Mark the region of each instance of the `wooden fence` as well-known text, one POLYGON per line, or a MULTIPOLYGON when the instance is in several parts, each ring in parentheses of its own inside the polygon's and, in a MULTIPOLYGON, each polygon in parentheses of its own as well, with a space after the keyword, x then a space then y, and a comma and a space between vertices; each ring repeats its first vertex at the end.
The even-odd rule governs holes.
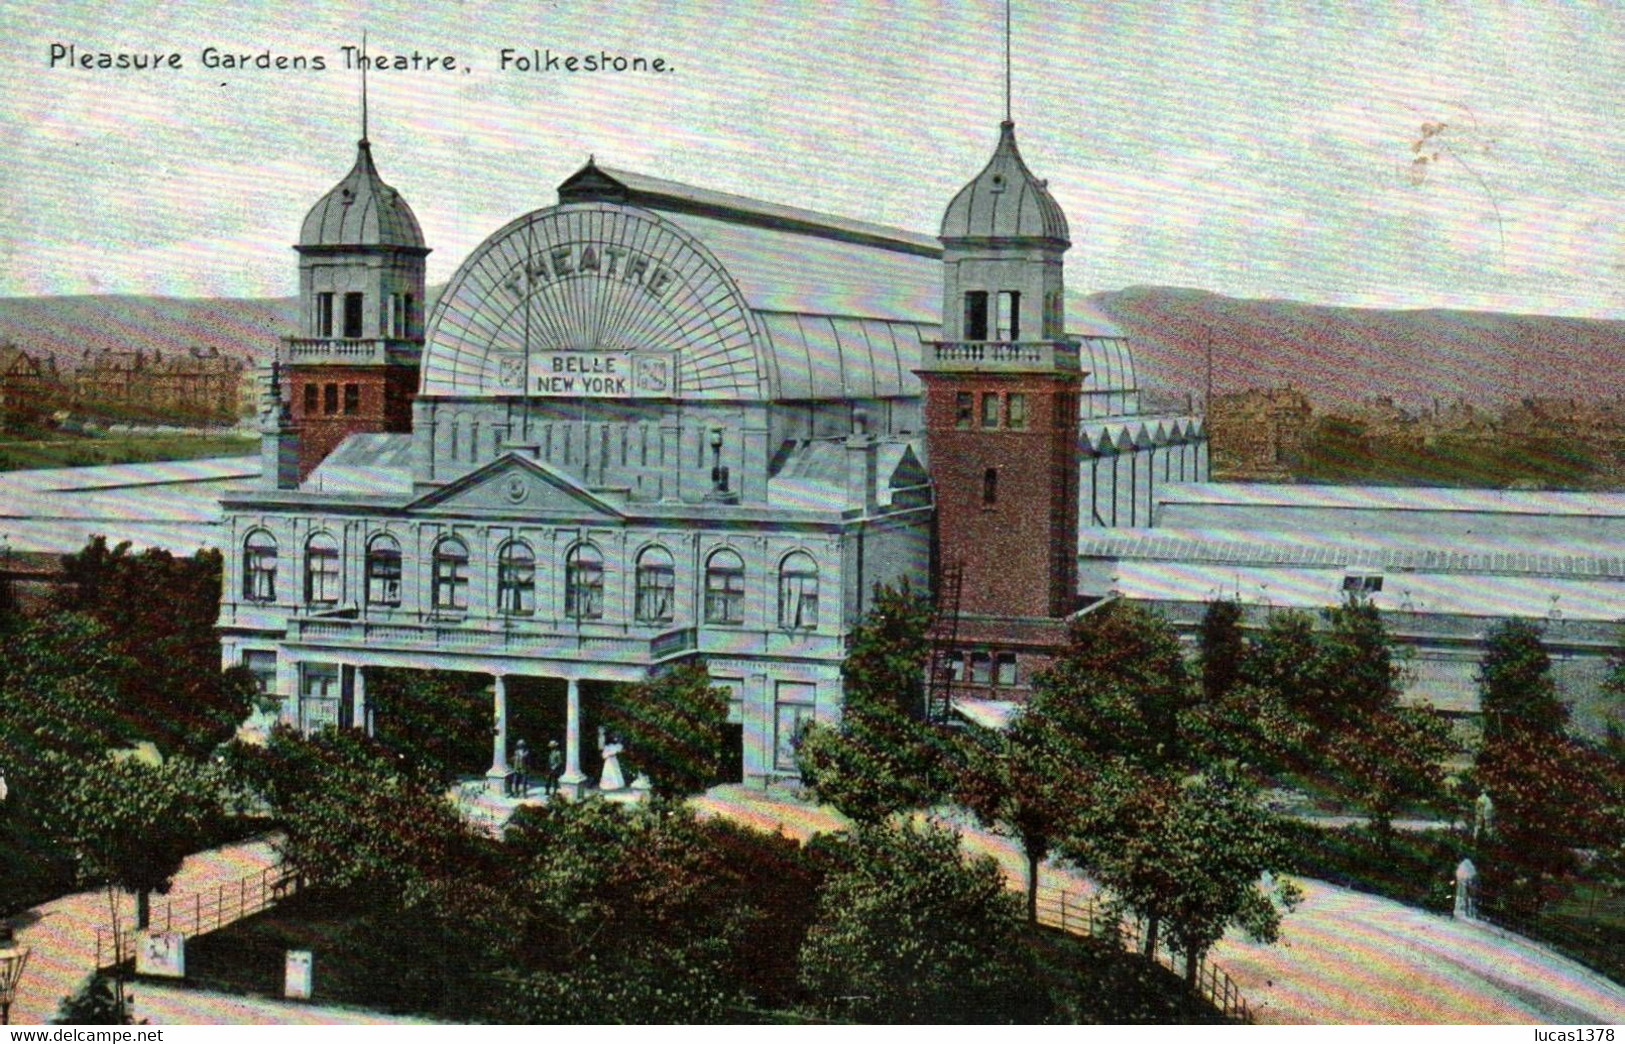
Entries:
MULTIPOLYGON (((1080 936, 1111 941, 1124 950, 1139 953, 1144 951, 1144 925, 1111 914, 1097 897, 1080 895, 1041 885, 1037 897, 1037 916, 1040 924, 1080 936)), ((1198 992, 1227 1018, 1246 1024, 1254 1023, 1254 1014, 1229 975, 1209 960, 1198 961, 1195 981, 1198 992)), ((1183 959, 1178 957, 1159 938, 1153 958, 1176 975, 1185 971, 1183 959)))
POLYGON ((233 883, 221 884, 215 890, 165 898, 151 906, 148 926, 143 930, 132 925, 103 926, 96 929, 96 969, 103 970, 133 958, 135 941, 146 932, 178 932, 188 937, 202 935, 269 908, 299 890, 300 880, 294 872, 283 866, 272 866, 233 883))

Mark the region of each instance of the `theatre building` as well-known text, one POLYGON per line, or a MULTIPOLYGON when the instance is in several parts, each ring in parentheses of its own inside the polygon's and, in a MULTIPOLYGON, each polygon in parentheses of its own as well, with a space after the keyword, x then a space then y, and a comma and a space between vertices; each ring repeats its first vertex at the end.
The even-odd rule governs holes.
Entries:
POLYGON ((930 588, 952 573, 967 623, 955 670, 964 689, 1018 695, 1041 646, 1075 607, 1080 506, 1098 518, 1101 484, 1079 487, 1079 459, 1162 451, 1146 470, 1203 466, 1200 426, 1189 418, 1138 426, 1139 441, 1090 435, 1130 405, 1132 374, 1119 333, 1088 318, 1068 324, 1061 256, 1069 244, 1065 216, 1022 161, 1007 122, 987 167, 948 207, 940 239, 587 165, 558 187, 558 201, 499 228, 463 262, 425 320, 424 239, 406 201, 382 181, 364 139, 351 173, 310 211, 298 246, 303 328, 284 344, 265 397, 262 488, 223 500, 227 573, 220 621, 227 663, 247 663, 282 700, 282 719, 303 728, 370 726, 367 677, 372 668, 449 669, 491 676, 493 719, 444 724, 494 732, 491 772, 501 774, 518 732, 534 750, 555 737, 567 752, 566 787, 592 787, 597 767, 596 726, 606 687, 697 656, 731 697, 732 777, 760 780, 795 774, 793 740, 807 721, 839 719, 845 641, 881 583, 930 588))

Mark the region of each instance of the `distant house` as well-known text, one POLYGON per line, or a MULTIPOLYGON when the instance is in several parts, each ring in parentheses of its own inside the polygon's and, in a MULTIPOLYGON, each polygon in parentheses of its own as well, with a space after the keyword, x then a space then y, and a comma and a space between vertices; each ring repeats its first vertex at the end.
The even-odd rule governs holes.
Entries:
POLYGON ((12 428, 39 421, 45 416, 56 398, 57 381, 54 360, 41 360, 12 344, 0 344, 0 426, 12 428))

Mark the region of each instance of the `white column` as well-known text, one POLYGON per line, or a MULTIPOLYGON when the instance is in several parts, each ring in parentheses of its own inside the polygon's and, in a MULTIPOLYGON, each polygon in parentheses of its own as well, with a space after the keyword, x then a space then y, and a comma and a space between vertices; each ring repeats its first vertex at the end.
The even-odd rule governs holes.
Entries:
POLYGON ((489 788, 500 790, 510 770, 507 758, 507 700, 505 676, 498 674, 494 676, 493 693, 493 762, 487 774, 489 788))
POLYGON ((352 727, 366 731, 367 735, 371 734, 370 724, 368 718, 368 708, 365 691, 365 675, 363 666, 357 665, 353 667, 352 696, 352 727))
POLYGON ((580 733, 581 723, 579 681, 574 677, 567 679, 567 715, 566 760, 565 770, 560 780, 570 797, 579 797, 580 785, 587 780, 580 766, 580 733))

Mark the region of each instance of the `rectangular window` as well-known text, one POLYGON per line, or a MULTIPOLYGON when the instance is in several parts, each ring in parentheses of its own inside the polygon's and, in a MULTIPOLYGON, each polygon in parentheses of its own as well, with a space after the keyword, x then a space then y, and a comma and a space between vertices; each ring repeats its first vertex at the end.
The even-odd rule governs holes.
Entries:
POLYGON ((313 547, 307 549, 306 601, 313 604, 334 604, 340 599, 340 566, 337 551, 325 548, 313 547))
POLYGON ((983 500, 984 506, 990 506, 996 504, 998 495, 997 484, 997 468, 988 468, 984 470, 983 493, 983 500))
POLYGON ((956 428, 963 429, 968 429, 973 426, 974 418, 974 395, 970 392, 961 391, 956 393, 955 403, 956 407, 956 428))
POLYGON ((435 610, 465 611, 468 605, 467 598, 468 579, 466 558, 449 555, 437 554, 433 566, 432 595, 435 610))
POLYGON ((674 572, 672 566, 661 564, 645 564, 638 567, 636 578, 635 605, 635 615, 638 622, 645 623, 669 622, 673 619, 674 591, 674 572))
POLYGON ((1015 341, 1020 339, 1020 323, 1019 319, 1020 293, 1016 291, 1001 291, 998 295, 997 340, 1004 341, 1015 341))
POLYGON ((304 385, 304 414, 313 415, 319 410, 319 387, 313 383, 304 385))
POLYGON ((1013 429, 1026 429, 1028 424, 1026 397, 1024 393, 1011 393, 1008 397, 1008 426, 1013 429))
POLYGON ((407 337, 406 326, 406 306, 407 296, 397 293, 389 295, 385 327, 382 333, 391 338, 403 338, 407 337))
POLYGON ((706 573, 706 622, 710 624, 737 625, 743 623, 744 592, 744 575, 742 569, 720 567, 713 565, 706 573))
POLYGON ((338 385, 334 383, 329 383, 324 386, 323 402, 324 414, 334 414, 338 412, 338 385))
POLYGON ((967 680, 965 669, 965 658, 962 652, 954 652, 947 655, 947 669, 950 679, 956 683, 961 683, 967 680))
POLYGON ((339 665, 331 664, 307 663, 301 666, 300 710, 302 727, 307 732, 313 732, 329 726, 338 726, 338 704, 341 691, 339 665))
POLYGON ((981 427, 986 428, 994 428, 999 426, 1000 403, 998 393, 983 393, 981 397, 981 427))
POLYGON ((963 339, 970 341, 983 341, 987 340, 988 322, 988 295, 986 291, 970 291, 965 294, 964 309, 963 339))
POLYGON ((359 338, 363 336, 363 295, 357 291, 344 294, 344 330, 343 337, 348 338, 359 338))
POLYGON ((1017 681, 1016 656, 1012 653, 998 653, 995 657, 995 678, 996 684, 1002 687, 1015 686, 1017 681))
POLYGON ((775 769, 788 772, 797 771, 795 752, 802 732, 814 720, 816 687, 811 683, 781 682, 777 684, 775 714, 775 769))
POLYGON ((499 560, 498 575, 498 593, 499 611, 505 615, 528 616, 534 614, 535 581, 535 561, 527 556, 512 556, 499 560))
POLYGON ((1344 591, 1366 593, 1381 592, 1383 585, 1383 577, 1375 575, 1346 575, 1342 585, 1344 591))
POLYGON ((324 292, 316 294, 316 306, 314 335, 318 337, 333 337, 334 321, 334 294, 330 292, 324 292))
POLYGON ((272 693, 276 690, 277 672, 277 660, 275 651, 267 650, 245 650, 242 655, 242 663, 254 677, 258 692, 262 694, 272 693))
POLYGON ((370 605, 383 606, 399 606, 401 602, 402 559, 399 551, 393 549, 375 548, 368 552, 366 563, 367 573, 367 600, 370 605))
POLYGON ((970 657, 971 669, 971 683, 979 685, 989 685, 992 679, 991 672, 992 659, 988 652, 973 652, 970 657))
POLYGON ((345 383, 344 391, 343 413, 348 415, 359 413, 360 407, 360 392, 359 385, 354 383, 345 383))

